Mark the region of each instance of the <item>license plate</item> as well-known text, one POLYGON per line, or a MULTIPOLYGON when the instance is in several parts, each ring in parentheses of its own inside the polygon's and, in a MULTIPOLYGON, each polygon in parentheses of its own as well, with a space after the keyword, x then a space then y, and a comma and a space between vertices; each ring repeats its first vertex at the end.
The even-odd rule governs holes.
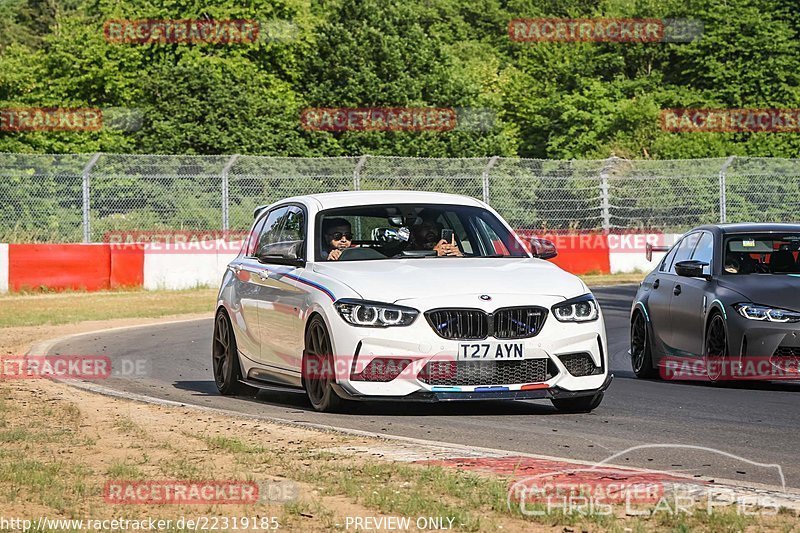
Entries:
POLYGON ((457 360, 476 361, 515 360, 524 359, 524 345, 522 342, 510 343, 503 343, 491 342, 489 343, 463 343, 459 345, 457 360))

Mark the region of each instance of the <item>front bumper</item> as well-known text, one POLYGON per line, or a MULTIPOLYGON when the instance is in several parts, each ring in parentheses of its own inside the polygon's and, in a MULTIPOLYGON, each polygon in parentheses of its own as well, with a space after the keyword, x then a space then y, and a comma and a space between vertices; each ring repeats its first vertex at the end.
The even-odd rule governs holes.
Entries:
POLYGON ((728 314, 729 353, 734 356, 739 356, 743 358, 770 359, 780 347, 790 347, 800 350, 800 323, 779 323, 749 320, 734 312, 728 314))
POLYGON ((348 393, 338 384, 333 385, 335 392, 344 399, 356 401, 407 401, 427 403, 463 401, 492 401, 515 400, 555 399, 591 396, 605 391, 610 385, 613 379, 613 374, 607 374, 601 386, 595 389, 589 389, 572 391, 557 387, 528 390, 507 390, 471 392, 435 392, 422 390, 403 396, 358 395, 348 393))
MULTIPOLYGON (((333 316, 329 319, 336 358, 336 389, 340 396, 353 399, 443 401, 473 399, 529 399, 562 397, 566 394, 591 395, 607 386, 608 374, 607 342, 602 314, 597 321, 585 323, 559 323, 552 315, 548 316, 541 330, 536 336, 511 342, 524 342, 525 360, 542 360, 547 362, 547 378, 535 380, 472 384, 426 382, 418 377, 428 363, 443 361, 456 361, 461 342, 476 342, 451 340, 439 337, 422 314, 410 326, 378 329, 351 326, 338 316, 333 316), (401 374, 391 381, 383 382, 353 379, 354 375, 363 371, 373 359, 386 357, 412 360, 401 374), (572 375, 559 357, 569 354, 587 354, 598 371, 590 375, 572 375)), ((503 307, 534 305, 548 308, 564 299, 557 297, 518 295, 494 295, 491 303, 482 304, 477 296, 467 298, 448 297, 448 306, 482 308, 488 312, 503 307)), ((440 306, 441 302, 404 301, 400 303, 422 310, 440 306)), ((507 342, 489 336, 485 342, 507 342)))

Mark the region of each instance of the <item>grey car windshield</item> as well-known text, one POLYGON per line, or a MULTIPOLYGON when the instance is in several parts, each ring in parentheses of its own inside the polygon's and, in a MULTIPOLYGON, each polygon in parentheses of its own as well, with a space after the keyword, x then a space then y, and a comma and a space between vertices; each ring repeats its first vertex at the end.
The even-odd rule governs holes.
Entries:
POLYGON ((484 208, 469 206, 433 204, 392 204, 349 207, 326 210, 320 213, 317 220, 317 261, 323 261, 335 258, 342 261, 437 257, 443 254, 436 251, 442 247, 443 240, 447 245, 448 255, 462 257, 529 257, 528 253, 516 238, 494 214, 484 208), (337 247, 340 251, 330 255, 337 247))
POLYGON ((783 235, 738 234, 725 239, 723 274, 730 275, 769 274, 800 274, 800 234, 787 234, 783 235))

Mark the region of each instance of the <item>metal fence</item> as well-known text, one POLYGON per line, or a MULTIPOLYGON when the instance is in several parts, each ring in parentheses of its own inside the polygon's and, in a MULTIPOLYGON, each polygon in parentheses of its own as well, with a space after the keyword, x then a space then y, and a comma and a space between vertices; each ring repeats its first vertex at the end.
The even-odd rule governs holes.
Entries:
POLYGON ((748 221, 797 221, 800 204, 800 160, 737 157, 687 160, 539 160, 496 157, 439 159, 371 156, 323 158, 285 158, 281 157, 90 154, 53 155, 0 153, 0 242, 99 242, 109 232, 132 230, 244 230, 250 225, 253 207, 293 195, 352 189, 410 189, 459 193, 482 199, 499 211, 515 228, 540 230, 643 229, 682 231, 700 223, 748 221))

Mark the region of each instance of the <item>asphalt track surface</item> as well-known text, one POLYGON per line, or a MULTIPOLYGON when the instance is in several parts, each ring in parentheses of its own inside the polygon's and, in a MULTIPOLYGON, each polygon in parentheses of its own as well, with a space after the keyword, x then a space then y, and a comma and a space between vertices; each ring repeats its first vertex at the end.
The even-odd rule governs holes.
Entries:
POLYGON ((600 408, 589 414, 572 415, 558 413, 548 401, 448 403, 444 404, 356 403, 345 414, 325 414, 312 411, 304 395, 262 391, 255 397, 222 397, 216 391, 210 365, 212 318, 70 338, 54 345, 48 354, 90 354, 110 356, 114 369, 137 360, 145 360, 145 377, 113 377, 102 381, 104 387, 178 402, 218 408, 236 412, 428 440, 591 461, 602 461, 618 453, 611 463, 673 471, 739 481, 781 485, 781 471, 788 487, 800 488, 800 383, 717 385, 637 380, 633 375, 628 354, 628 316, 636 286, 595 289, 606 319, 611 360, 610 369, 616 376, 600 408), (644 445, 657 445, 626 451, 644 445))

